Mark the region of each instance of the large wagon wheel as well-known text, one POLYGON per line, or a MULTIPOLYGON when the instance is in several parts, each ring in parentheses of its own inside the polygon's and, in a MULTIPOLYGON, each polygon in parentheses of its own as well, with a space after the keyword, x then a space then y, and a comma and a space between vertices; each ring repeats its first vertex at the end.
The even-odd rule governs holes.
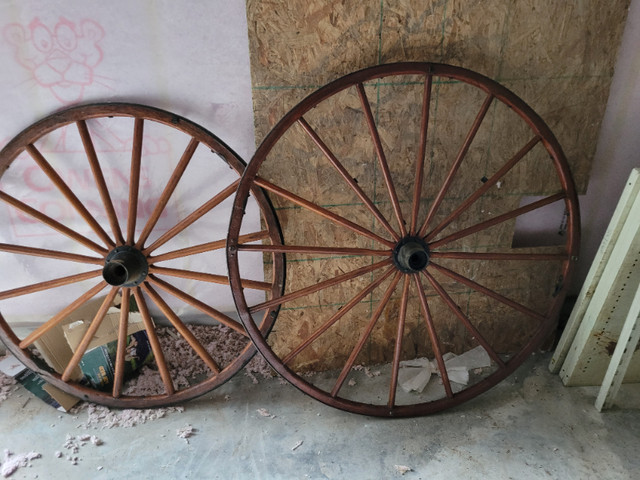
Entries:
POLYGON ((282 118, 262 142, 239 183, 227 244, 230 280, 238 312, 254 343, 273 367, 300 390, 329 405, 352 412, 380 416, 406 416, 426 414, 457 405, 482 393, 512 373, 549 335, 555 325, 579 242, 579 214, 575 190, 565 157, 555 137, 538 115, 511 91, 482 75, 457 67, 425 63, 399 63, 368 68, 342 77, 309 95, 282 118), (255 251, 287 254, 288 283, 282 296, 257 304, 246 298, 238 271, 245 255, 255 251), (240 245, 241 209, 251 190, 262 186, 274 203, 284 236, 284 245, 240 245), (560 242, 537 242, 527 230, 514 242, 515 224, 560 206, 560 242), (487 354, 490 361, 468 372, 469 379, 453 381, 447 353, 460 354, 475 348, 487 354), (430 357, 436 374, 421 393, 399 388, 417 372, 402 361, 430 357), (282 306, 272 332, 267 337, 257 312, 282 306))
MULTIPOLYGON (((225 229, 232 198, 245 163, 212 133, 178 115, 142 105, 111 103, 74 107, 54 114, 30 126, 10 141, 0 153, 1 199, 5 205, 0 255, 5 286, 15 278, 26 284, 0 290, 3 314, 0 318, 0 337, 14 355, 52 384, 77 397, 114 407, 150 407, 185 401, 221 385, 246 364, 256 351, 239 321, 216 308, 228 286, 224 256, 225 238, 213 238, 212 226, 225 229), (104 391, 99 386, 82 383, 77 373, 78 365, 119 293, 121 297, 113 384, 104 391), (40 342, 91 301, 96 311, 70 360, 58 373, 43 363, 40 342), (133 306, 138 307, 156 365, 149 369, 148 388, 127 389, 125 365, 131 352, 126 340, 133 306), (42 320, 25 324, 24 319, 31 320, 38 315, 42 320), (208 269, 219 264, 220 274, 208 269)), ((275 245, 280 242, 280 231, 268 201, 258 189, 251 194, 255 230, 242 233, 240 243, 267 239, 275 245)), ((262 298, 281 291, 283 269, 281 257, 274 256, 273 280, 243 279, 243 287, 262 298)))

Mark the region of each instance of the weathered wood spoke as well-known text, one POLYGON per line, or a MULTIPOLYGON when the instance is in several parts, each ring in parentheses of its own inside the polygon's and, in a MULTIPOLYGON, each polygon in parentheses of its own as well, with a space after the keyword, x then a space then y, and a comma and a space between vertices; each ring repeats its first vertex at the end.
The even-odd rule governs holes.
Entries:
POLYGON ((87 223, 101 240, 109 247, 114 247, 113 241, 91 214, 69 187, 44 157, 33 144, 28 144, 25 149, 41 169, 49 178, 56 187, 73 207, 87 223))
POLYGON ((46 249, 10 244, 0 243, 0 251, 17 254, 43 257, 61 260, 65 260, 74 262, 92 264, 101 265, 105 262, 103 258, 99 258, 69 253, 46 249))
POLYGON ((130 174, 129 195, 127 225, 127 245, 133 245, 135 241, 135 231, 136 225, 140 178, 144 127, 144 120, 141 118, 136 118, 134 122, 134 131, 132 152, 130 174))
POLYGON ((76 283, 99 276, 102 272, 102 269, 93 271, 72 275, 38 283, 0 292, 0 300, 29 294, 45 290, 76 283))
MULTIPOLYGON (((181 249, 150 257, 148 259, 149 264, 153 264, 174 259, 221 249, 226 247, 226 239, 222 239, 181 249)), ((269 231, 261 231, 253 233, 239 236, 238 243, 240 244, 267 239, 269 238, 269 231)))
POLYGON ((163 350, 158 339, 153 322, 149 313, 148 307, 140 288, 136 287, 134 290, 134 296, 139 309, 152 350, 154 358, 162 379, 166 394, 170 395, 174 393, 175 389, 171 375, 164 356, 163 350))
POLYGON ((173 311, 157 292, 146 282, 141 285, 142 290, 146 293, 168 319, 171 323, 196 353, 212 371, 216 374, 220 372, 220 368, 215 361, 195 336, 173 311))
POLYGON ((349 357, 337 379, 330 393, 332 397, 336 397, 345 381, 356 359, 362 350, 366 342, 369 338, 376 324, 387 305, 402 276, 400 272, 396 272, 390 284, 370 319, 368 324, 363 332, 354 348, 353 348, 349 357))
POLYGON ((263 179, 259 178, 254 181, 257 185, 267 190, 317 214, 329 220, 350 230, 377 241, 391 248, 395 243, 385 239, 365 228, 352 222, 347 219, 302 198, 294 194, 263 179))
POLYGON ((101 282, 86 292, 58 313, 45 323, 32 332, 19 343, 20 348, 25 349, 30 346, 43 335, 58 325, 74 311, 96 295, 106 287, 107 283, 103 281, 101 282))
POLYGON ((124 241, 113 203, 94 147, 93 142, 86 123, 83 119, 76 122, 85 151, 88 160, 101 198, 112 230, 118 245, 122 245, 124 241))
POLYGON ((114 299, 119 290, 119 287, 112 287, 108 295, 106 296, 92 321, 77 347, 72 357, 61 376, 63 381, 68 382, 71 378, 73 373, 86 351, 91 341, 94 337, 114 299))
POLYGON ((539 143, 541 139, 539 136, 536 136, 531 140, 515 155, 504 165, 489 179, 439 224, 431 231, 426 235, 425 240, 429 241, 445 228, 463 212, 467 209, 502 178, 521 160, 525 157, 527 153, 533 149, 533 147, 539 143))
POLYGON ((418 293, 419 299, 431 343, 438 366, 440 372, 442 377, 443 383, 447 397, 453 398, 453 393, 450 381, 442 353, 442 349, 428 303, 422 284, 418 275, 414 275, 414 279, 418 293))
POLYGON ((215 320, 232 329, 241 335, 246 336, 246 333, 241 324, 210 306, 165 281, 150 275, 148 278, 150 283, 162 289, 191 306, 201 311, 215 320))
POLYGON ((386 279, 393 273, 393 269, 388 269, 383 275, 363 289, 333 315, 319 328, 311 335, 296 347, 283 359, 283 363, 287 364, 324 333, 333 325, 357 305, 386 279))
POLYGON ((298 121, 306 133, 310 136, 313 141, 319 148, 349 186, 356 194, 374 216, 381 224, 392 236, 396 241, 400 238, 380 211, 348 172, 342 164, 322 140, 312 127, 308 124, 304 118, 300 118, 298 121))
POLYGON ((429 226, 446 194, 472 143, 494 99, 493 94, 488 94, 469 131, 457 156, 429 210, 423 224, 418 233, 419 236, 424 236, 429 226))
POLYGON ((136 248, 141 249, 147 240, 165 208, 183 175, 199 144, 198 139, 192 138, 185 150, 180 160, 174 170, 154 208, 136 243, 136 248))
POLYGON ((62 234, 70 238, 88 248, 100 254, 106 254, 107 250, 84 236, 78 233, 37 210, 4 192, 0 191, 0 199, 15 208, 21 211, 62 234))
POLYGON ((461 309, 429 272, 425 270, 423 273, 439 295, 450 309, 459 319, 465 327, 487 352, 491 357, 501 368, 505 368, 505 364, 495 351, 462 311, 461 309))
POLYGON ((316 292, 348 281, 381 268, 390 264, 392 260, 383 260, 383 261, 357 269, 347 273, 316 284, 264 302, 250 307, 249 311, 253 313, 297 299, 311 294, 316 292))
POLYGON ((362 83, 358 83, 356 87, 365 115, 366 122, 375 147, 378 160, 387 190, 399 227, 401 236, 404 237, 407 233, 406 228, 397 194, 395 189, 386 157, 379 134, 364 87, 362 83))
POLYGON ((421 121, 420 136, 416 169, 414 191, 412 206, 410 231, 411 235, 416 235, 417 231, 418 219, 424 174, 424 166, 426 153, 427 137, 429 121, 429 111, 431 100, 432 85, 433 79, 432 75, 428 74, 425 79, 422 108, 421 113, 421 121))
POLYGON ((566 194, 562 192, 557 194, 549 196, 537 201, 480 223, 454 233, 443 238, 430 243, 430 248, 437 248, 454 241, 476 233, 514 218, 556 202, 565 198, 566 194))

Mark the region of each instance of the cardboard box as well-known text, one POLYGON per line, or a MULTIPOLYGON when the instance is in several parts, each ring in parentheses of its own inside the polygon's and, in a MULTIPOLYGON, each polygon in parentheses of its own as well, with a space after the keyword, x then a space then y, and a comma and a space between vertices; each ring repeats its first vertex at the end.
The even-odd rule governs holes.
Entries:
MULTIPOLYGON (((80 371, 86 380, 96 389, 106 389, 110 387, 115 376, 115 364, 120 313, 119 309, 112 308, 108 312, 88 347, 79 364, 80 371)), ((129 312, 127 346, 125 356, 125 368, 124 373, 125 379, 153 358, 151 347, 144 326, 141 315, 136 312, 129 312)), ((62 326, 63 334, 72 352, 75 352, 92 320, 79 320, 62 326)))
POLYGON ((47 383, 38 375, 26 367, 9 352, 0 362, 0 371, 4 374, 13 378, 21 384, 29 391, 46 403, 59 410, 67 413, 79 400, 79 399, 47 383))
MULTIPOLYGON (((114 306, 110 308, 78 365, 71 375, 74 381, 85 382, 97 389, 108 389, 112 384, 115 374, 115 362, 120 314, 120 309, 114 306)), ((75 311, 66 319, 34 343, 49 366, 57 372, 62 373, 68 364, 104 300, 104 296, 90 301, 75 311)), ((151 349, 141 316, 137 311, 130 311, 128 323, 127 351, 125 357, 125 379, 153 358, 151 349)), ((119 305, 121 299, 117 297, 113 304, 119 305)))

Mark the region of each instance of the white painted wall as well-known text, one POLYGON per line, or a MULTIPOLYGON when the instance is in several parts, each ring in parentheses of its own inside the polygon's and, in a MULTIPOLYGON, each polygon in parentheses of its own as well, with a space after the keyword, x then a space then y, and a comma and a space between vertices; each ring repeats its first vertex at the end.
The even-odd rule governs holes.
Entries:
POLYGON ((580 197, 580 203, 582 219, 582 231, 581 254, 572 284, 571 293, 577 294, 583 283, 627 179, 633 167, 640 167, 640 0, 632 0, 619 52, 607 106, 600 133, 588 188, 586 195, 580 197))

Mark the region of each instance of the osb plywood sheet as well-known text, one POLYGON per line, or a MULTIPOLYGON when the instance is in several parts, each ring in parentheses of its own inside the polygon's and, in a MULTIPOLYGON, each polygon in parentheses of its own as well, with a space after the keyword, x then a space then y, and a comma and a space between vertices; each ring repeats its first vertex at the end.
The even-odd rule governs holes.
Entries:
MULTIPOLYGON (((525 100, 547 122, 565 151, 579 191, 585 191, 629 0, 565 2, 479 0, 399 1, 247 1, 256 137, 260 141, 286 112, 314 90, 341 76, 364 67, 399 61, 431 61, 463 66, 497 80, 525 100)), ((385 230, 299 126, 294 126, 273 149, 258 174, 310 201, 385 237, 385 230)), ((365 83, 364 87, 384 149, 404 220, 410 219, 418 152, 424 79, 416 76, 398 76, 365 83)), ((350 87, 305 114, 305 118, 395 229, 398 224, 356 89, 350 87)), ((473 86, 443 78, 433 79, 424 184, 421 189, 419 219, 423 220, 486 96, 473 86)), ((532 138, 531 131, 510 108, 493 101, 431 225, 437 225, 532 138)), ((436 240, 519 207, 523 197, 553 195, 561 186, 545 149, 539 143, 495 186, 437 235, 436 240)), ((560 263, 552 262, 514 265, 507 262, 455 261, 441 259, 439 263, 544 315, 559 280, 560 263)), ((287 354, 381 274, 376 272, 283 305, 270 340, 277 353, 287 354)), ((528 341, 536 326, 532 319, 441 274, 433 274, 458 306, 477 326, 483 336, 502 353, 517 351, 528 341)), ((308 370, 341 367, 357 341, 358 328, 368 323, 391 279, 387 279, 292 362, 308 370)), ((376 241, 350 231, 272 194, 287 244, 380 248, 376 241)), ((359 267, 379 261, 379 257, 354 258, 348 255, 288 255, 287 292, 314 284, 359 267)), ((422 280, 444 350, 460 353, 478 344, 424 277, 422 280)), ((357 360, 373 364, 391 360, 401 294, 397 288, 357 360)), ((515 221, 511 220, 443 245, 442 250, 507 251, 511 246, 515 221)), ((402 358, 433 354, 415 286, 411 284, 402 358)))

